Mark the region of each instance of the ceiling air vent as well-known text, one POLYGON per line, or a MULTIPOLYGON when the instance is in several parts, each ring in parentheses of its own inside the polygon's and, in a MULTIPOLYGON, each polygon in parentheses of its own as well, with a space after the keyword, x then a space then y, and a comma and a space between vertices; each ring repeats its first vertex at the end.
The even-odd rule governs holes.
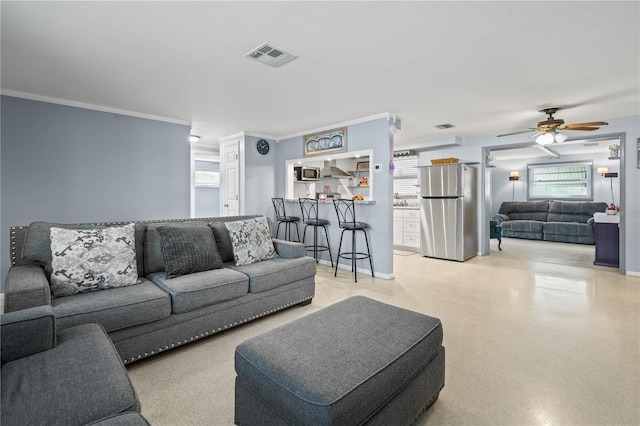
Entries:
POLYGON ((297 58, 298 57, 282 50, 264 43, 259 46, 248 53, 245 56, 252 59, 275 68, 279 67, 297 58))

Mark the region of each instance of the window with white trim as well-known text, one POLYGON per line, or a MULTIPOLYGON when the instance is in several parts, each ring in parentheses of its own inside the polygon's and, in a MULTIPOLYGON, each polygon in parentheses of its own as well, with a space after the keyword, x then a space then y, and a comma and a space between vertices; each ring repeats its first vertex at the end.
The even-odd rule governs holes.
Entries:
POLYGON ((567 200, 593 200, 592 176, 593 168, 592 162, 575 162, 571 163, 535 164, 528 165, 528 200, 546 200, 550 199, 567 200))
POLYGON ((412 156, 411 157, 399 158, 394 158, 393 192, 401 197, 416 197, 418 192, 418 156, 412 156))

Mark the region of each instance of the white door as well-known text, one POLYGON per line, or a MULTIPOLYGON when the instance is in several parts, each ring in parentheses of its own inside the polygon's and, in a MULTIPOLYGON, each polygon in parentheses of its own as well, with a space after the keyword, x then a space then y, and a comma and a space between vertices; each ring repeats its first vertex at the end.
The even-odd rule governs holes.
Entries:
POLYGON ((239 178, 240 174, 239 169, 239 141, 221 144, 222 161, 221 168, 223 170, 222 195, 222 214, 225 216, 234 216, 239 215, 239 178))

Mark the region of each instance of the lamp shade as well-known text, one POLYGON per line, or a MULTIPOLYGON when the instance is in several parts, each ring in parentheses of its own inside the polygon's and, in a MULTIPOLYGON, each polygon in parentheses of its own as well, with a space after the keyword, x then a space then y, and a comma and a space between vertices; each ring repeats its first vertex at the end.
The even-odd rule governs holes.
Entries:
POLYGON ((598 167, 597 170, 598 174, 603 175, 608 172, 608 167, 598 167))
POLYGON ((546 133, 541 135, 536 138, 536 142, 541 145, 548 145, 553 143, 554 139, 554 135, 551 133, 546 133))
POLYGON ((559 133, 555 133, 555 138, 556 142, 561 143, 565 141, 568 137, 568 136, 564 134, 557 132, 559 133))
POLYGON ((518 171, 510 171, 509 178, 510 181, 516 181, 520 179, 518 171))

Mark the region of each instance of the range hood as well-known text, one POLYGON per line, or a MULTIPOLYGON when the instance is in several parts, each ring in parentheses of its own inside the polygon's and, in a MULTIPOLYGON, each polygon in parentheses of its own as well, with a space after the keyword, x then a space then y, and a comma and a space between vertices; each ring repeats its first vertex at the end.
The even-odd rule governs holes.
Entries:
POLYGON ((348 177, 352 176, 352 175, 336 167, 336 160, 325 161, 325 159, 323 168, 321 170, 321 177, 348 177))

